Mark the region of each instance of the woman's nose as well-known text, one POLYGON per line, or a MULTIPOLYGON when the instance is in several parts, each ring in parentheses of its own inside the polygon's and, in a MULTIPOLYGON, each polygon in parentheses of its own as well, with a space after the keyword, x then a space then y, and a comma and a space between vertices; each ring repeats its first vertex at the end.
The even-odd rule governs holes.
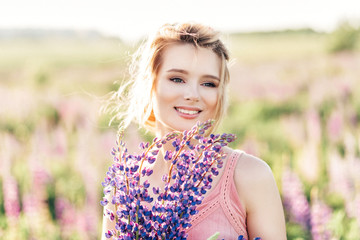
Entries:
POLYGON ((200 95, 198 86, 197 86, 194 84, 188 84, 187 88, 183 89, 185 90, 184 94, 184 98, 185 100, 196 101, 196 102, 200 100, 200 95))

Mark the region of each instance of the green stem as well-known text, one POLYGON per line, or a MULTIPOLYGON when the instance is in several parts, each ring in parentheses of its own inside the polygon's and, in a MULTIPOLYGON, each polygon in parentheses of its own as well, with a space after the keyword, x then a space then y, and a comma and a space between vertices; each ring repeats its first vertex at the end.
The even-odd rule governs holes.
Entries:
POLYGON ((141 160, 140 166, 138 170, 138 173, 141 174, 142 167, 148 153, 155 145, 155 144, 159 143, 161 139, 157 140, 159 141, 154 142, 149 146, 144 155, 142 159, 141 160))
POLYGON ((171 162, 172 162, 170 167, 169 169, 168 178, 169 176, 168 180, 168 184, 169 183, 171 179, 171 175, 173 167, 174 166, 173 161, 178 158, 178 157, 181 152, 181 151, 185 146, 187 141, 188 141, 198 132, 193 132, 195 133, 191 133, 193 134, 185 140, 183 141, 186 142, 182 145, 181 146, 177 152, 176 153, 176 154, 172 160, 171 158, 171 162))
POLYGON ((213 165, 215 161, 216 160, 213 160, 207 171, 204 173, 199 181, 199 182, 196 186, 196 187, 200 187, 199 186, 208 172, 209 172, 209 168, 210 170, 213 165))
MULTIPOLYGON (((138 215, 139 207, 138 205, 136 208, 136 223, 140 222, 139 221, 138 215)), ((136 240, 140 239, 139 238, 139 228, 136 232, 136 240)))

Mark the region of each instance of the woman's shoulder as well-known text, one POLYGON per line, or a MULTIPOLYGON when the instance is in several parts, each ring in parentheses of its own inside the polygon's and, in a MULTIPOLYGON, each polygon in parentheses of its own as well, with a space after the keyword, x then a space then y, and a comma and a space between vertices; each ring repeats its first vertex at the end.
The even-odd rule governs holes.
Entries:
POLYGON ((260 158, 241 150, 237 149, 234 149, 228 148, 225 150, 229 153, 227 154, 232 154, 235 152, 239 153, 238 158, 236 163, 234 175, 237 176, 243 176, 244 178, 248 177, 253 178, 255 177, 260 178, 265 177, 272 176, 272 172, 269 166, 264 160, 260 159, 260 158))
POLYGON ((267 163, 263 160, 251 154, 238 150, 231 150, 234 151, 239 151, 240 153, 234 171, 234 179, 237 190, 240 198, 245 204, 248 209, 249 203, 253 202, 257 199, 264 199, 269 192, 269 191, 273 192, 277 191, 275 180, 271 169, 267 163))
POLYGON ((254 176, 254 175, 260 177, 264 175, 267 176, 270 172, 272 176, 272 174, 271 170, 269 166, 264 160, 259 158, 259 157, 253 155, 245 152, 244 151, 240 151, 241 153, 238 159, 236 167, 236 171, 238 171, 244 174, 246 173, 252 176, 254 176))

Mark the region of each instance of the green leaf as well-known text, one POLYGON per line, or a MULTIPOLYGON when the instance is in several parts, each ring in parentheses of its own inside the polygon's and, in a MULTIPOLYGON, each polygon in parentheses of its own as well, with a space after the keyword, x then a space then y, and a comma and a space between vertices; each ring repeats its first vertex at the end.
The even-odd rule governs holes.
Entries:
POLYGON ((212 236, 207 239, 208 240, 217 240, 220 234, 221 233, 217 232, 216 233, 212 235, 212 236))

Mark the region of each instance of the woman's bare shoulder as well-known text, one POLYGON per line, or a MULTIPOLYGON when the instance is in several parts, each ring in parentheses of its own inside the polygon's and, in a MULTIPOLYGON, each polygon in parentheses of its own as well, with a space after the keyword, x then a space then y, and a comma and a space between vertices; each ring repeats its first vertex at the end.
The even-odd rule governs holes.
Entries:
POLYGON ((252 155, 245 152, 241 152, 237 161, 234 172, 234 179, 235 183, 239 196, 246 205, 253 201, 254 198, 261 198, 265 196, 270 192, 278 193, 274 177, 271 169, 267 163, 263 160, 257 157, 252 155))
POLYGON ((249 180, 253 182, 256 178, 260 180, 264 178, 273 177, 272 172, 268 164, 263 160, 255 156, 245 152, 244 151, 236 150, 237 151, 240 153, 235 167, 235 171, 234 176, 239 177, 245 181, 249 181, 249 180))
POLYGON ((286 239, 285 222, 280 195, 271 169, 267 163, 261 159, 250 154, 243 152, 239 157, 234 173, 234 179, 237 191, 241 202, 246 211, 249 236, 261 236, 267 239, 286 239))

